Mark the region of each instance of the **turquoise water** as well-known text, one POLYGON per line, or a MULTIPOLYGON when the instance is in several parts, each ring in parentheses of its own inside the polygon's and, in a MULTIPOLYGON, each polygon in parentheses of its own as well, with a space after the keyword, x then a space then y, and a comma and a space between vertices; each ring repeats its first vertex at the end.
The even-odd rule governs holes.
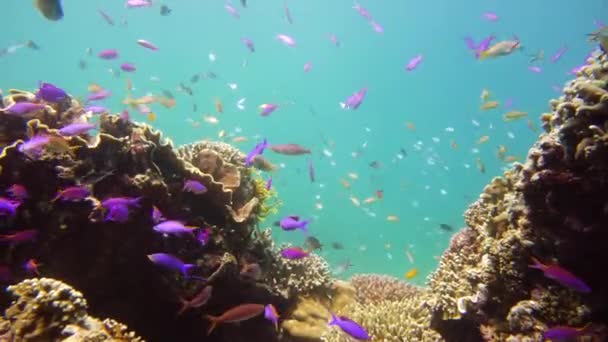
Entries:
MULTIPOLYGON (((0 58, 0 88, 35 89, 39 81, 51 82, 84 99, 89 83, 96 83, 113 92, 113 97, 102 103, 116 112, 123 110, 127 77, 132 81, 134 97, 170 90, 178 102, 172 109, 151 105, 158 118, 152 123, 179 145, 207 138, 217 138, 221 129, 227 132, 226 142, 241 134, 249 139, 237 145, 246 153, 264 136, 271 144, 296 143, 312 148, 317 181, 310 183, 306 158, 277 155, 267 150, 266 155, 273 163, 285 166, 272 174, 276 188, 285 203, 277 217, 267 219, 264 226, 289 213, 312 219, 309 232, 326 245, 322 253, 334 267, 348 258, 354 266, 345 274, 375 272, 399 276, 415 266, 421 273, 411 281, 421 284, 435 266, 452 233, 439 230, 440 223, 463 227, 462 213, 492 177, 499 175, 507 164, 496 157, 499 144, 508 147, 507 154, 523 158, 538 135, 529 129, 526 119, 506 124, 501 118, 505 110, 480 111, 480 94, 485 87, 501 105, 511 97, 514 109, 528 112, 534 124, 539 127, 539 115, 548 109, 547 100, 558 95, 554 89, 571 77, 566 72, 582 62, 592 47, 584 36, 596 28, 594 21, 600 13, 608 13, 608 4, 602 0, 584 1, 466 1, 365 1, 360 2, 385 29, 380 35, 352 8, 352 1, 286 1, 295 22, 290 25, 284 17, 283 1, 251 1, 245 10, 235 1, 241 19, 234 19, 224 8, 224 1, 177 1, 165 2, 173 11, 169 16, 160 16, 158 2, 150 8, 125 9, 124 1, 64 1, 65 19, 54 23, 43 18, 29 1, 6 0, 4 6, 0 48, 10 48, 31 39, 41 46, 39 51, 19 47, 0 58), (499 41, 518 35, 525 50, 493 60, 476 61, 462 39, 469 34, 477 41, 493 33, 499 41), (362 87, 368 87, 368 94, 357 111, 341 111, 338 103, 362 87), (544 48, 545 60, 541 74, 528 71, 528 55, 544 48), (268 117, 259 117, 257 107, 263 103, 279 103, 279 109, 268 117), (424 61, 413 72, 404 72, 405 63, 417 54, 424 54, 424 61), (113 75, 108 69, 118 70, 123 61, 137 65, 136 73, 113 75), (110 61, 97 58, 97 52, 110 48, 119 50, 120 58, 110 61), (294 36, 297 46, 287 48, 274 37, 280 33, 294 36), (137 45, 136 39, 147 39, 161 48, 154 53, 137 45), (192 84, 190 76, 211 71, 219 76, 192 84), (548 62, 551 55, 563 45, 569 49, 557 63, 548 62), (368 205, 362 202, 382 188, 385 198, 368 205), (255 42, 256 52, 251 54, 239 40, 247 36, 255 42), (180 81, 193 88, 193 97, 176 90, 180 81), (98 13, 98 8, 111 15, 116 24, 110 27, 98 13), (500 18, 496 23, 482 19, 483 12, 495 12, 500 18), (215 113, 215 98, 222 100, 224 113, 215 113), (207 114, 218 118, 217 126, 202 121, 207 114), (329 245, 336 240, 344 245, 344 250, 333 250, 329 245), (487 170, 482 175, 475 165, 479 157, 487 170), (341 43, 337 48, 327 36, 334 33, 341 43), (237 110, 236 101, 246 98, 244 111, 237 110), (477 140, 487 134, 491 140, 479 146, 477 140), (383 165, 376 170, 367 164, 377 160, 383 165), (349 180, 351 189, 344 189, 339 179, 349 180), (395 159, 401 148, 408 153, 403 159, 395 159), (361 200, 360 208, 352 204, 351 195, 361 200), (312 71, 304 73, 304 63, 311 61, 312 71), (387 221, 388 215, 398 215, 399 222, 387 221), (79 60, 86 61, 86 70, 79 69, 79 60), (232 91, 227 83, 238 83, 238 89, 232 91), (413 264, 405 254, 406 247, 413 256, 413 264), (347 173, 357 173, 358 180, 350 179, 347 173), (415 130, 407 129, 406 122, 414 123, 415 130), (358 159, 350 153, 361 149, 358 159), (210 52, 217 57, 213 63, 209 58, 210 52), (451 148, 451 139, 459 146, 451 148)), ((275 232, 278 240, 301 244, 305 238, 301 232, 275 232)), ((147 121, 146 115, 130 112, 136 121, 147 121)))

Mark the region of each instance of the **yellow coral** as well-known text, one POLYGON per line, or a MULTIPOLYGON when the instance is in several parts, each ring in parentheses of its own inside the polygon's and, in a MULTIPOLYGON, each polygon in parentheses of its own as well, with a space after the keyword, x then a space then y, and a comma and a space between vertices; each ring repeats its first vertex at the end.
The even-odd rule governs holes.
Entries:
POLYGON ((272 188, 270 190, 266 188, 266 184, 264 180, 260 178, 256 178, 253 180, 254 188, 254 197, 258 198, 260 204, 259 209, 258 218, 260 222, 264 221, 266 217, 277 213, 279 208, 282 204, 282 202, 278 197, 278 192, 272 188))

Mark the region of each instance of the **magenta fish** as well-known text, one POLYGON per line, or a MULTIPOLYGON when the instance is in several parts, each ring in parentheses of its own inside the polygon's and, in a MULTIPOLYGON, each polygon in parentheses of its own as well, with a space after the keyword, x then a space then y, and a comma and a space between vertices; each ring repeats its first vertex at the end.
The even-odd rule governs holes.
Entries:
POLYGON ((346 317, 342 316, 337 316, 330 312, 331 316, 331 321, 327 324, 331 326, 333 325, 337 326, 345 333, 357 340, 370 340, 371 338, 367 332, 366 329, 354 321, 346 317))
POLYGON ((16 209, 22 204, 19 202, 0 197, 0 216, 8 215, 9 216, 14 216, 16 213, 16 209))
POLYGON ((130 8, 136 8, 151 7, 152 5, 152 1, 148 0, 127 0, 125 4, 125 7, 130 8))
POLYGON ((372 20, 372 17, 370 13, 357 2, 356 2, 353 7, 361 16, 368 20, 372 20))
POLYGON ((108 211, 107 215, 104 217, 104 221, 109 222, 126 223, 129 219, 129 207, 126 205, 122 204, 119 204, 112 206, 108 211))
POLYGON ((558 341, 574 341, 581 337, 586 335, 590 333, 591 329, 591 324, 587 324, 584 326, 579 328, 568 326, 554 326, 550 328, 543 333, 543 339, 545 339, 557 342, 558 341))
POLYGON ((13 184, 7 189, 7 193, 14 199, 18 201, 22 201, 28 198, 29 196, 28 192, 26 187, 20 184, 13 184))
POLYGON ((108 60, 112 59, 116 59, 119 55, 118 50, 114 49, 107 49, 99 52, 98 55, 99 58, 108 60))
POLYGON ((29 229, 27 230, 19 231, 15 233, 6 235, 0 235, 0 242, 7 242, 11 244, 16 244, 26 242, 30 242, 36 240, 38 235, 38 231, 34 229, 29 229))
POLYGON ((267 304, 265 307, 264 314, 265 319, 266 319, 273 323, 275 327, 275 330, 279 331, 278 330, 278 324, 279 316, 275 307, 271 304, 267 304))
POLYGON ((329 36, 329 38, 332 43, 333 44, 338 47, 340 46, 340 42, 337 37, 333 34, 330 33, 329 36))
POLYGON ((306 62, 304 65, 304 71, 305 73, 309 72, 312 68, 312 63, 310 62, 306 62))
POLYGON ((85 107, 85 111, 88 112, 90 111, 91 112, 94 114, 98 114, 105 113, 109 112, 109 111, 106 107, 94 105, 89 105, 85 107))
POLYGON ((296 42, 294 38, 290 36, 283 34, 279 34, 275 37, 278 39, 286 45, 292 47, 296 46, 296 42))
POLYGON ((269 177, 269 178, 266 183, 266 187, 265 185, 266 190, 270 190, 272 186, 272 177, 269 177))
POLYGON ((356 110, 360 106, 362 102, 365 97, 367 90, 366 88, 362 88, 359 92, 356 92, 347 98, 344 102, 340 102, 340 107, 345 110, 349 109, 356 110))
POLYGON ((421 63, 423 59, 423 55, 421 54, 419 54, 411 59, 407 64, 405 68, 407 72, 412 71, 417 68, 420 63, 421 63))
POLYGON ((198 227, 185 226, 183 222, 178 221, 174 220, 168 220, 170 221, 165 221, 154 226, 153 230, 159 233, 166 235, 177 235, 188 234, 194 236, 194 232, 198 227))
POLYGON ((188 277, 191 270, 196 267, 194 264, 186 264, 175 256, 170 254, 164 253, 155 253, 147 255, 149 260, 158 265, 169 270, 180 272, 184 277, 188 277))
POLYGON ((291 215, 283 218, 278 222, 280 227, 285 231, 292 231, 298 229, 302 230, 302 232, 307 233, 308 231, 308 224, 311 222, 308 220, 301 220, 299 216, 291 215))
POLYGON ((535 73, 540 73, 542 72, 542 68, 538 66, 530 66, 529 65, 528 70, 535 73))
POLYGON ((31 157, 35 157, 39 155, 44 147, 50 142, 49 136, 43 135, 35 135, 27 141, 18 146, 18 151, 27 155, 31 157))
POLYGON ((380 24, 373 20, 371 20, 370 23, 375 32, 379 33, 383 33, 384 31, 383 27, 380 24))
POLYGON ((79 135, 86 134, 90 131, 96 128, 97 126, 96 124, 88 123, 73 123, 66 126, 65 126, 58 130, 59 134, 63 136, 74 136, 79 135))
POLYGON ((304 250, 300 247, 290 247, 283 249, 281 252, 281 256, 287 259, 301 259, 306 257, 310 255, 311 251, 306 251, 304 250))
POLYGON ((240 17, 237 9, 229 3, 226 3, 224 7, 225 7, 225 9, 230 15, 236 19, 239 19, 240 17))
POLYGON ((37 103, 27 102, 18 102, 13 104, 8 107, 2 109, 1 110, 8 114, 17 115, 24 115, 39 111, 44 109, 47 105, 37 103))
POLYGON ((499 20, 499 16, 495 13, 491 12, 486 12, 482 15, 484 19, 491 22, 495 22, 499 20))
POLYGON ((103 100, 111 96, 113 94, 108 90, 104 90, 106 89, 91 93, 87 96, 87 101, 96 101, 103 100))
POLYGON ((80 201, 84 200, 91 195, 90 191, 87 187, 83 186, 71 186, 61 190, 60 190, 52 201, 62 200, 63 201, 80 201))
POLYGON ((115 206, 116 206, 139 207, 142 197, 132 198, 134 197, 111 197, 106 199, 101 202, 101 206, 108 210, 115 206))
POLYGON ((267 116, 274 112, 278 107, 278 105, 274 104, 263 104, 259 106, 261 116, 267 116))
POLYGON ((563 46, 554 53, 550 59, 552 63, 556 63, 568 50, 569 49, 565 46, 563 46))
POLYGON ((249 50, 251 53, 255 52, 255 46, 252 40, 248 38, 242 38, 241 41, 249 50))
POLYGON ((194 180, 186 180, 182 189, 182 191, 190 192, 197 195, 206 193, 207 192, 207 188, 203 184, 198 181, 194 180))
POLYGON ((541 270, 547 278, 554 280, 562 285, 582 293, 590 293, 591 289, 585 282, 567 270, 555 263, 550 265, 546 265, 542 263, 536 258, 532 257, 534 264, 529 266, 529 267, 541 270))
POLYGON ((310 154, 311 150, 297 144, 289 143, 291 144, 279 144, 270 146, 269 149, 276 153, 287 155, 297 155, 310 154))
POLYGON ((120 65, 120 69, 125 72, 134 72, 136 71, 136 67, 134 64, 125 62, 120 65))
POLYGON ((264 151, 269 145, 266 138, 263 141, 259 143, 250 151, 246 157, 245 162, 245 166, 251 166, 253 163, 256 156, 261 155, 262 155, 264 151))

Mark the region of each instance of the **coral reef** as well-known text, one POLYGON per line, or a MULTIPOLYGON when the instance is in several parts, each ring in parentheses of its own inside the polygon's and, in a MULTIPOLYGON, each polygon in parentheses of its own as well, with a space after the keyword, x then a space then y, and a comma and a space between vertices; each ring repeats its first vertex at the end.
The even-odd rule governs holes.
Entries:
MULTIPOLYGON (((127 324, 146 340, 155 341, 172 340, 177 330, 182 340, 199 340, 205 337, 203 314, 216 314, 244 302, 274 304, 281 313, 287 309, 288 301, 262 281, 241 275, 240 270, 248 265, 259 264, 264 275, 267 266, 276 263, 269 234, 256 229, 259 210, 273 194, 260 191, 253 174, 243 164, 243 154, 225 143, 203 142, 174 150, 172 142, 150 127, 117 115, 103 114, 95 118, 70 96, 57 103, 45 103, 30 92, 11 90, 0 111, 0 186, 8 197, 13 186, 27 190, 27 195, 19 200, 16 210, 0 215, 0 224, 8 240, 0 249, 10 277, 2 281, 11 283, 33 275, 22 266, 33 259, 40 267, 34 272, 64 281, 81 290, 87 297, 91 313, 96 316, 109 316, 127 324), (210 236, 203 241, 190 236, 164 236, 151 228, 157 223, 156 210, 166 219, 180 221, 208 232, 210 236), (169 253, 195 266, 191 277, 185 277, 153 264, 145 255, 158 252, 169 253), (190 298, 208 283, 214 287, 213 296, 206 305, 176 318, 181 298, 190 298), (62 136, 62 129, 72 124, 86 124, 95 119, 98 132, 62 136), (133 201, 118 218, 103 202, 115 198, 133 201), (41 103, 45 104, 26 114, 13 114, 6 109, 19 102, 41 103), (85 189, 88 197, 66 201, 57 195, 70 187, 85 189), (198 194, 186 190, 185 181, 198 181, 206 190, 198 194)), ((256 324, 262 317, 240 325, 240 329, 218 329, 207 340, 249 341, 252 336, 268 341, 276 340, 277 335, 271 324, 256 324)), ((1 295, 0 301, 5 307, 9 302, 9 295, 1 295)), ((12 206, 17 200, 3 197, 12 206)))
POLYGON ((6 311, 5 316, 6 320, 0 327, 0 331, 6 340, 27 341, 127 341, 137 342, 142 340, 133 333, 128 331, 127 327, 110 319, 101 321, 87 315, 87 303, 82 294, 69 286, 57 280, 48 278, 28 279, 7 288, 8 292, 17 298, 6 311))

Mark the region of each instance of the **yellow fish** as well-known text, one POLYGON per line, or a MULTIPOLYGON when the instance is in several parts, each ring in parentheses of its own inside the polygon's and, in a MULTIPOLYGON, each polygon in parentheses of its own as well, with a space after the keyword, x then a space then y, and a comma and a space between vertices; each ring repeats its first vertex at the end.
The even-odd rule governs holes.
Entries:
POLYGON ((156 119, 156 114, 153 112, 149 112, 147 116, 147 118, 150 122, 154 122, 156 119))
POLYGON ((507 148, 503 145, 499 145, 498 148, 497 156, 499 160, 504 160, 506 152, 507 152, 507 148))
POLYGON ((507 40, 498 42, 490 47, 486 50, 481 52, 479 59, 483 60, 487 58, 495 58, 508 55, 520 48, 521 48, 521 43, 517 38, 513 40, 507 40))
POLYGON ((417 268, 413 268, 409 270, 409 271, 405 273, 404 277, 409 280, 415 277, 418 273, 418 272, 417 268))
POLYGON ((514 121, 525 117, 529 114, 527 112, 517 111, 509 111, 503 115, 503 119, 505 122, 509 122, 514 121))
POLYGON ((497 108, 499 106, 499 102, 497 101, 489 101, 484 103, 480 106, 481 111, 482 110, 489 110, 497 108))

